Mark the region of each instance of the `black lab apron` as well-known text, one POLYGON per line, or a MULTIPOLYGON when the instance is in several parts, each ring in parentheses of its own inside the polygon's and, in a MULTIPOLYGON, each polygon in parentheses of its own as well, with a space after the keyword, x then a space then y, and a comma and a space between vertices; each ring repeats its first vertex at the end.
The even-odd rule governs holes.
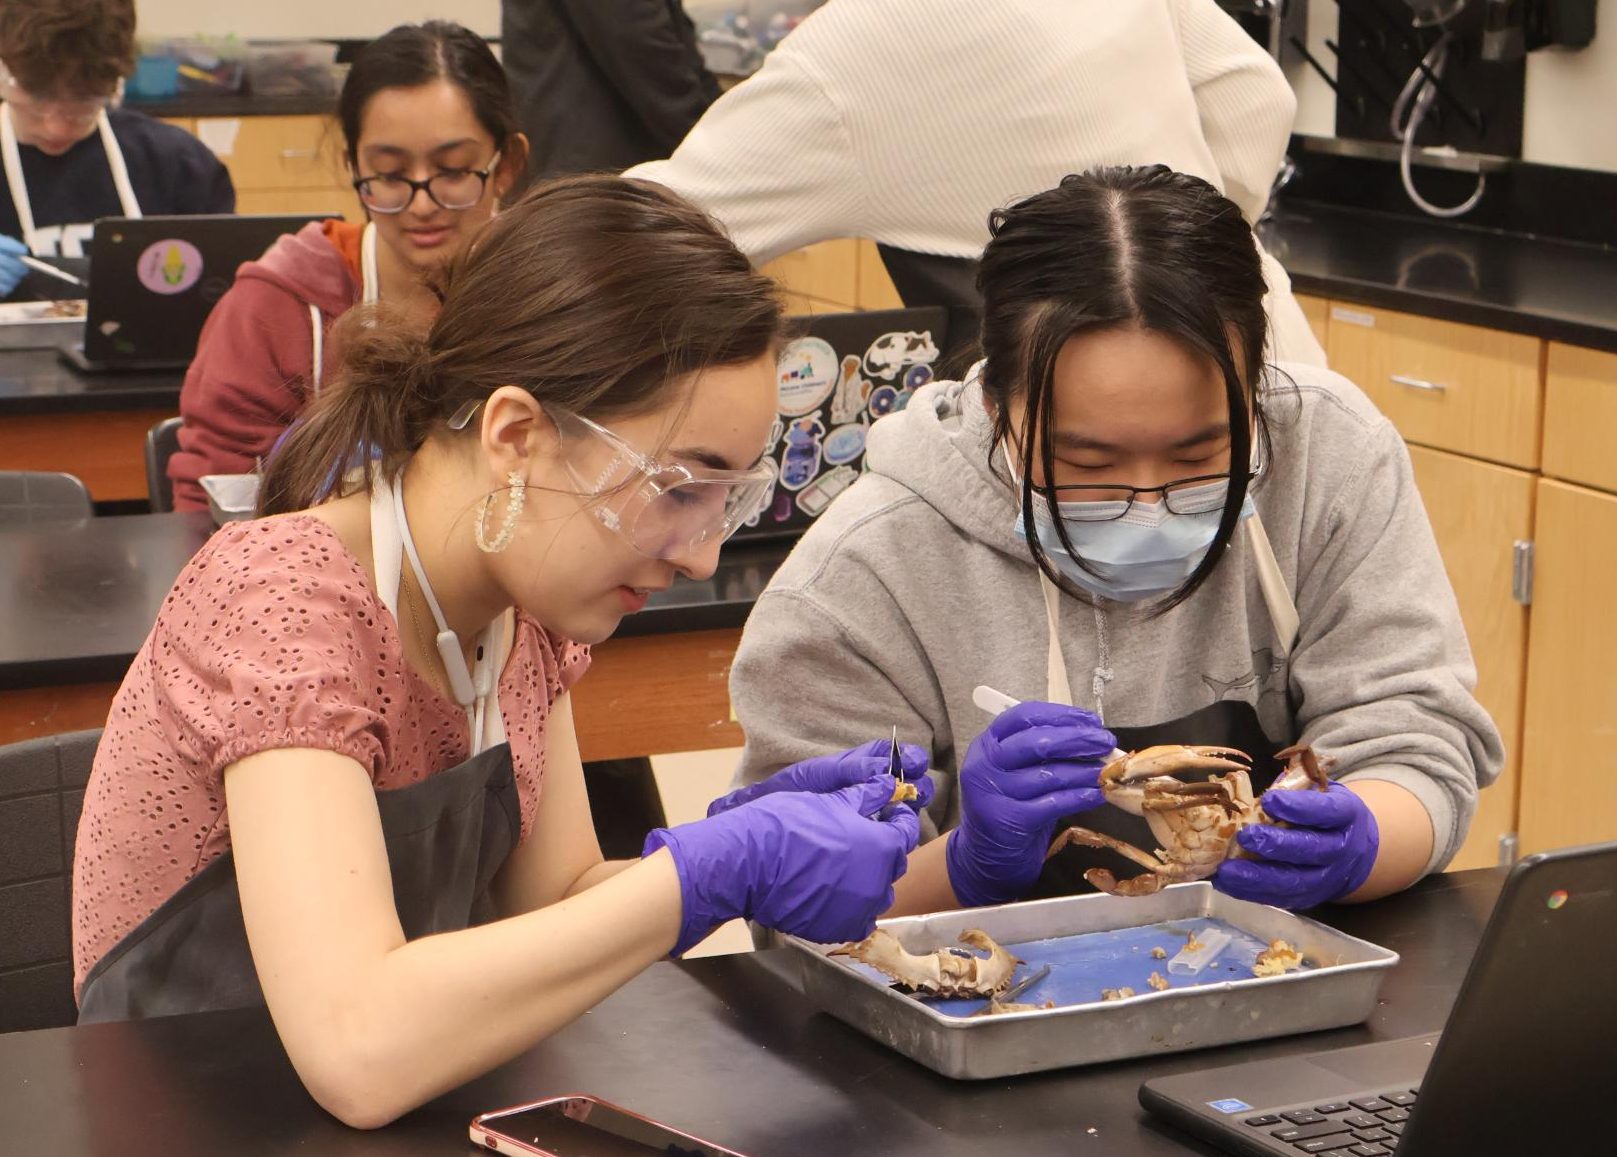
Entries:
MULTIPOLYGON (((1292 741, 1276 742, 1264 733, 1253 704, 1237 701, 1219 701, 1177 719, 1147 726, 1112 728, 1120 749, 1134 752, 1153 745, 1216 745, 1239 749, 1251 757, 1251 782, 1255 795, 1270 786, 1282 768, 1275 755, 1292 741)), ((1096 891, 1082 876, 1090 868, 1103 867, 1122 880, 1145 871, 1110 849, 1070 846, 1048 860, 1028 898, 1042 898, 1096 891)), ((1259 581, 1275 630, 1281 657, 1289 657, 1298 632, 1298 615, 1260 520, 1255 514, 1246 521, 1259 581)), ((1065 818, 1056 832, 1074 824, 1115 837, 1149 853, 1159 846, 1145 819, 1108 805, 1065 818)), ((1073 699, 1058 646, 1059 591, 1041 572, 1050 632, 1047 696, 1050 701, 1071 705, 1073 699)))
MULTIPOLYGON (((375 792, 397 911, 406 939, 464 929, 496 918, 490 892, 493 879, 520 841, 520 810, 511 752, 494 692, 492 710, 468 712, 468 720, 482 719, 483 728, 472 727, 472 758, 407 787, 375 792)), ((80 994, 80 1023, 131 1019, 259 1005, 265 1003, 247 939, 232 855, 227 852, 203 869, 111 949, 88 973, 80 994)), ((388 485, 377 479, 372 504, 372 538, 379 597, 396 618, 402 548, 388 485)), ((491 646, 493 671, 502 670, 507 632, 490 632, 502 642, 491 646)))
MULTIPOLYGON (((519 841, 520 813, 509 743, 502 743, 459 765, 406 788, 376 793, 397 910, 406 939, 462 929, 494 918, 490 883, 519 841)), ((104 956, 88 974, 81 993, 79 1023, 125 1020, 264 1004, 246 935, 232 855, 228 852, 205 867, 104 956)))

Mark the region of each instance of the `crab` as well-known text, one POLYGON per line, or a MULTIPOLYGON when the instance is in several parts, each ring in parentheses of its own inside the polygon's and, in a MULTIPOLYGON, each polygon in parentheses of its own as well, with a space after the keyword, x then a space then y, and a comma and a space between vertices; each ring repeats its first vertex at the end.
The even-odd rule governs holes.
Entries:
POLYGON ((862 941, 831 950, 831 955, 844 955, 873 967, 901 985, 918 993, 943 997, 994 998, 1009 989, 1016 967, 1023 962, 1007 951, 980 929, 966 929, 959 937, 959 942, 989 953, 983 956, 947 948, 923 955, 909 953, 894 936, 882 929, 878 929, 862 941))
MULTIPOLYGON (((1205 746, 1158 746, 1114 759, 1102 769, 1099 782, 1108 802, 1132 814, 1143 816, 1161 847, 1152 854, 1109 835, 1080 827, 1067 828, 1051 845, 1047 858, 1070 845, 1112 849, 1148 870, 1124 881, 1105 868, 1089 868, 1084 878, 1101 892, 1125 896, 1153 895, 1168 884, 1206 879, 1228 858, 1245 854, 1235 839, 1236 833, 1251 823, 1275 823, 1262 809, 1260 798, 1253 795, 1248 771, 1249 757, 1236 749, 1205 746), (1192 770, 1221 771, 1203 782, 1184 782, 1174 777, 1175 772, 1192 770)), ((1320 758, 1307 745, 1296 745, 1277 754, 1287 765, 1268 790, 1327 789, 1330 781, 1320 758)))

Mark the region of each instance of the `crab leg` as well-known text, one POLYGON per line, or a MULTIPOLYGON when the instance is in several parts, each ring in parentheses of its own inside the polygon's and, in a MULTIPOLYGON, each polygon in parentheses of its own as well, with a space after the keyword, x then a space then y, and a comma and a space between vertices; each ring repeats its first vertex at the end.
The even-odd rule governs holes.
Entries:
POLYGON ((1247 770, 1250 760, 1246 754, 1236 749, 1213 746, 1160 745, 1130 753, 1107 764, 1101 774, 1101 782, 1124 782, 1169 775, 1179 771, 1198 769, 1233 771, 1247 770))
POLYGON ((1174 873, 1174 865, 1165 862, 1159 853, 1155 857, 1128 843, 1105 834, 1079 827, 1072 827, 1063 832, 1053 843, 1047 857, 1052 856, 1070 844, 1109 849, 1148 869, 1143 874, 1119 881, 1112 872, 1102 868, 1092 868, 1085 872, 1085 880, 1104 893, 1133 897, 1149 895, 1160 891, 1174 873))

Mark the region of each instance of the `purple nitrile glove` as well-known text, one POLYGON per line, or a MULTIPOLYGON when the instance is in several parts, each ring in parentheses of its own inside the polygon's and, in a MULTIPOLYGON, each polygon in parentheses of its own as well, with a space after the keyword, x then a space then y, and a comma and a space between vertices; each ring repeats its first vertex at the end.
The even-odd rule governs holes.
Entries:
POLYGON ((1117 745, 1114 737, 1091 711, 1028 700, 998 715, 970 746, 960 771, 961 822, 949 837, 946 859, 950 882, 959 901, 970 907, 1018 899, 1038 878, 1059 819, 1104 803, 1097 785, 1099 772, 1117 745))
POLYGON ((909 808, 888 806, 897 781, 884 774, 834 792, 779 791, 706 819, 668 829, 654 829, 645 841, 643 856, 666 846, 676 863, 683 903, 681 927, 673 955, 683 954, 725 921, 745 916, 774 929, 820 943, 862 939, 874 929, 876 918, 894 903, 894 882, 906 871, 908 855, 919 843, 919 816, 909 808))
POLYGON ((1327 791, 1293 790, 1264 793, 1260 802, 1271 818, 1294 826, 1287 828, 1264 824, 1245 827, 1236 836, 1241 847, 1261 859, 1228 859, 1221 865, 1211 881, 1222 891, 1237 898, 1292 909, 1306 909, 1341 898, 1362 886, 1372 870, 1379 848, 1379 831, 1373 813, 1360 797, 1341 784, 1332 783, 1327 791))
MULTIPOLYGON (((763 781, 733 791, 710 803, 707 814, 711 817, 770 794, 785 791, 827 793, 867 781, 886 772, 889 766, 891 743, 888 739, 878 739, 844 752, 808 759, 782 769, 763 781)), ((918 798, 908 806, 917 811, 927 806, 933 798, 934 786, 926 774, 929 758, 925 749, 911 744, 900 744, 901 776, 916 787, 918 798)))

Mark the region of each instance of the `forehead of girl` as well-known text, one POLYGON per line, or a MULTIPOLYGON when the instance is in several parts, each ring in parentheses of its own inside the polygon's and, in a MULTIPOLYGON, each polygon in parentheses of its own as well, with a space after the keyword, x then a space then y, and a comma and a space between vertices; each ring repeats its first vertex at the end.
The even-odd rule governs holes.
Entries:
POLYGON ((770 355, 746 363, 706 368, 677 392, 679 400, 642 420, 655 443, 666 447, 657 454, 662 460, 713 469, 745 469, 758 463, 776 414, 777 387, 774 356, 770 355))
POLYGON ((436 81, 422 86, 385 88, 377 92, 364 106, 357 152, 362 167, 396 168, 416 160, 450 167, 474 166, 488 162, 496 144, 477 116, 466 90, 447 81, 436 81))
POLYGON ((1229 438, 1229 415, 1224 378, 1215 362, 1166 335, 1138 327, 1094 331, 1069 338, 1059 352, 1054 365, 1052 443, 1057 450, 1140 451, 1190 448, 1229 438))

